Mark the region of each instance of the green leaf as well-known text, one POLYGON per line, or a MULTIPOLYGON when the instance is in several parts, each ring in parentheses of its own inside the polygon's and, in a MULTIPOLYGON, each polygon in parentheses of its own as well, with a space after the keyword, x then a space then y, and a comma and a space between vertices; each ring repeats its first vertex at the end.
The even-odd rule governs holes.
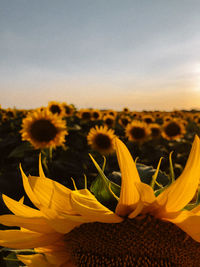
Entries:
POLYGON ((8 158, 14 157, 15 158, 23 158, 25 156, 25 152, 29 151, 33 151, 33 146, 32 148, 30 144, 26 142, 27 143, 24 143, 18 146, 14 149, 11 152, 8 156, 8 158))
MULTIPOLYGON (((137 163, 136 166, 140 177, 142 182, 143 182, 150 185, 153 176, 156 172, 156 168, 155 170, 152 166, 148 166, 141 164, 137 163)), ((170 180, 168 175, 165 173, 159 170, 156 181, 163 186, 164 186, 168 185, 169 181, 170 180)), ((156 183, 155 186, 155 190, 159 189, 160 188, 156 183)))
POLYGON ((15 252, 11 252, 11 253, 7 255, 7 256, 3 258, 6 263, 6 266, 9 267, 19 267, 19 262, 21 262, 17 259, 16 254, 15 252))
POLYGON ((90 191, 94 194, 98 201, 102 203, 116 201, 116 198, 118 198, 120 194, 120 186, 111 181, 106 177, 104 173, 100 167, 91 155, 90 156, 93 162, 99 173, 99 174, 93 182, 90 187, 90 191), (116 197, 113 196, 116 195, 116 197), (110 189, 109 187, 110 184, 110 189))

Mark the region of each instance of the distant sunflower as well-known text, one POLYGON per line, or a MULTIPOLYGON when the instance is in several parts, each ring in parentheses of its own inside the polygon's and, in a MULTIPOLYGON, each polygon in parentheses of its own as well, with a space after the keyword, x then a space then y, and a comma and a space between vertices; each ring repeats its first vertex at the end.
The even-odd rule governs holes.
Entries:
POLYGON ((1 117, 1 120, 3 123, 8 121, 9 119, 5 113, 3 113, 1 117))
POLYGON ((169 115, 165 115, 163 118, 163 122, 166 123, 164 122, 168 122, 174 119, 173 118, 173 117, 169 115))
POLYGON ((121 115, 118 121, 118 122, 122 127, 126 127, 131 121, 130 117, 122 115, 122 117, 121 115))
POLYGON ((91 110, 89 109, 80 109, 78 113, 78 116, 81 120, 86 121, 92 120, 91 119, 91 110))
POLYGON ((128 108, 126 107, 124 107, 122 112, 128 114, 130 112, 128 108))
POLYGON ((173 119, 171 121, 167 122, 164 123, 162 128, 162 132, 161 133, 162 137, 168 140, 177 140, 183 137, 186 131, 185 128, 184 124, 181 121, 173 119))
POLYGON ((153 113, 154 118, 158 119, 162 117, 162 112, 156 111, 153 113))
POLYGON ((65 112, 65 116, 68 117, 72 116, 75 110, 76 109, 72 106, 74 105, 69 105, 65 103, 63 103, 63 105, 65 112))
POLYGON ((200 124, 200 122, 199 117, 200 119, 200 113, 194 113, 196 114, 190 113, 189 115, 188 113, 188 117, 191 121, 195 121, 198 120, 200 124))
POLYGON ((113 110, 106 110, 105 114, 103 115, 107 116, 105 115, 112 116, 115 118, 117 116, 117 112, 113 110))
POLYGON ((113 130, 112 129, 108 129, 108 127, 104 126, 99 126, 101 127, 96 126, 95 128, 91 128, 90 132, 89 132, 87 137, 88 143, 92 148, 93 150, 97 151, 102 154, 109 154, 113 152, 114 152, 114 139, 115 135, 113 130))
POLYGON ((149 123, 149 128, 151 133, 151 137, 154 139, 159 138, 161 135, 161 128, 159 124, 155 123, 151 123, 150 125, 149 123))
POLYGON ((177 120, 184 125, 185 128, 188 124, 188 121, 186 119, 178 118, 177 120))
POLYGON ((54 148, 57 146, 60 146, 64 144, 65 140, 65 135, 67 135, 66 125, 65 121, 56 115, 51 114, 48 110, 45 110, 41 111, 37 110, 33 112, 31 112, 23 119, 22 124, 22 130, 20 131, 22 136, 22 140, 27 141, 28 141, 33 145, 35 149, 39 149, 51 147, 54 148))
POLYGON ((109 127, 113 127, 115 122, 115 117, 111 115, 105 115, 103 118, 104 124, 109 127))
POLYGON ((93 109, 91 112, 91 116, 93 120, 100 120, 102 116, 101 111, 97 109, 93 109))
POLYGON ((130 114, 132 119, 137 119, 139 115, 139 112, 133 111, 135 112, 131 112, 130 114))
POLYGON ((55 101, 50 101, 48 104, 48 110, 53 114, 55 114, 62 117, 65 115, 65 107, 64 109, 63 104, 55 101))
POLYGON ((146 140, 150 133, 150 132, 148 125, 144 122, 142 122, 135 120, 128 124, 125 130, 126 132, 126 136, 127 136, 129 141, 142 142, 146 140))
POLYGON ((34 111, 38 110, 36 111, 43 111, 47 109, 46 107, 42 106, 38 108, 34 111))
POLYGON ((142 118, 143 121, 148 124, 153 123, 155 120, 153 116, 149 114, 150 115, 144 115, 142 118))
POLYGON ((200 115, 199 115, 195 117, 194 120, 198 126, 199 124, 200 126, 200 115))
POLYGON ((7 117, 11 119, 15 117, 16 113, 16 110, 9 108, 7 110, 6 108, 6 113, 7 117))

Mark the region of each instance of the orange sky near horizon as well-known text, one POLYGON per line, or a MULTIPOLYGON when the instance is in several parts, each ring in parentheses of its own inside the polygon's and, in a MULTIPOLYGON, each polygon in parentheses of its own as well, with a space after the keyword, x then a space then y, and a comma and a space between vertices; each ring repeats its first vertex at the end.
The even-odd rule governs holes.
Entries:
POLYGON ((25 109, 29 109, 47 105, 49 101, 56 101, 74 104, 78 108, 93 108, 122 110, 125 106, 132 110, 151 110, 200 109, 200 36, 199 32, 200 18, 200 1, 195 0, 153 1, 139 1, 103 0, 99 1, 87 0, 66 1, 44 0, 25 1, 16 0, 14 1, 1 1, 0 6, 0 30, 1 34, 0 51, 0 103, 3 108, 14 107, 25 109))
POLYGON ((90 81, 82 79, 81 81, 59 81, 49 82, 47 81, 40 84, 40 82, 33 87, 28 89, 16 86, 15 90, 8 88, 1 93, 1 106, 4 108, 13 107, 25 109, 36 108, 42 106, 47 106, 48 102, 51 101, 65 102, 69 104, 74 104, 78 109, 83 108, 89 108, 110 109, 121 110, 125 107, 127 107, 131 110, 163 110, 170 111, 176 109, 184 109, 188 110, 193 109, 200 109, 200 90, 197 83, 186 83, 184 86, 183 83, 169 84, 162 82, 161 81, 158 89, 159 82, 149 81, 133 84, 129 81, 122 81, 116 80, 115 82, 101 81, 90 81), (11 104, 15 101, 15 105, 11 104))

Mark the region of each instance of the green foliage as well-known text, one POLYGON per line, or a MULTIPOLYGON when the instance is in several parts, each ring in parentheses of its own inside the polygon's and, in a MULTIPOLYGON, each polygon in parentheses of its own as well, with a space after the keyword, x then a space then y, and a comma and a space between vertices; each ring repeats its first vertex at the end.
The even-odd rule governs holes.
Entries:
POLYGON ((27 142, 25 142, 17 146, 9 153, 8 158, 23 158, 25 156, 26 152, 31 151, 33 150, 32 146, 27 142))
POLYGON ((103 171, 91 155, 90 156, 99 174, 93 182, 90 187, 90 191, 94 194, 98 201, 102 203, 103 204, 116 201, 120 194, 120 186, 113 182, 108 179, 105 175, 103 171))

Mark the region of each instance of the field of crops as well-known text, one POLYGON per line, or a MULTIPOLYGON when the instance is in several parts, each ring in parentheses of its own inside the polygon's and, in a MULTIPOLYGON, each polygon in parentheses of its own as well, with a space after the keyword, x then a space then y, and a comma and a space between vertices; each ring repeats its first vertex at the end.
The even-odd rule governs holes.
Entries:
MULTIPOLYGON (((189 111, 176 110, 171 112, 159 111, 150 111, 136 112, 124 107, 122 111, 90 109, 77 109, 74 105, 52 101, 46 107, 42 107, 32 110, 6 109, 0 108, 0 192, 16 200, 25 197, 24 203, 31 204, 24 191, 19 165, 21 165, 26 175, 39 176, 39 158, 40 156, 45 176, 71 189, 81 189, 87 186, 97 199, 111 210, 115 210, 116 204, 113 200, 110 192, 106 191, 101 182, 101 168, 112 183, 113 188, 121 185, 121 176, 115 150, 115 140, 116 136, 125 143, 135 162, 142 181, 152 185, 152 180, 159 169, 154 186, 154 190, 160 190, 181 174, 187 160, 195 134, 200 135, 200 112, 195 110, 189 111)), ((1 215, 9 211, 1 199, 0 206, 1 215)), ((6 230, 6 225, 1 228, 6 230)))

